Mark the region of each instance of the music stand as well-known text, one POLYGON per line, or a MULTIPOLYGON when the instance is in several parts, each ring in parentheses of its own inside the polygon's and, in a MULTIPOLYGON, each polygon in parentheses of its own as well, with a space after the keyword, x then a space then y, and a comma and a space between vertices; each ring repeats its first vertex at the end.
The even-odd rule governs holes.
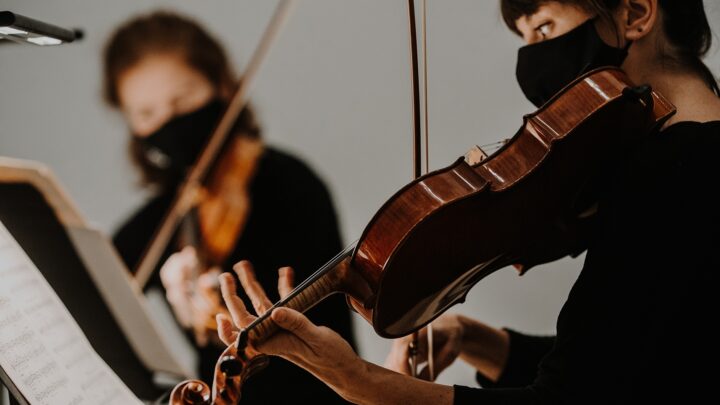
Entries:
MULTIPOLYGON (((140 398, 156 398, 165 390, 153 383, 157 375, 172 376, 177 380, 195 376, 194 366, 170 350, 167 335, 157 328, 144 297, 108 240, 101 233, 89 226, 48 169, 34 162, 0 157, 0 219, 37 267, 66 306, 95 350, 132 391, 140 398)), ((0 378, 22 405, 23 398, 0 367, 0 378)))

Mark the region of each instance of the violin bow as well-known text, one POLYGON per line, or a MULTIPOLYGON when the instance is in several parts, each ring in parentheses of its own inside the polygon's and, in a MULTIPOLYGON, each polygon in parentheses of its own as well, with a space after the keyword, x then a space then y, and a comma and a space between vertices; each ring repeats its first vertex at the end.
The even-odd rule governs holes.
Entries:
POLYGON ((294 0, 280 0, 270 21, 241 78, 238 88, 226 110, 204 149, 182 183, 170 208, 157 230, 136 269, 134 279, 142 290, 150 278, 182 219, 196 204, 202 188, 202 182, 211 169, 228 137, 237 118, 249 101, 249 95, 261 66, 287 20, 294 0))
MULTIPOLYGON (((418 53, 415 8, 415 0, 408 0, 409 33, 410 47, 413 118, 413 156, 414 178, 418 178, 423 174, 422 165, 422 131, 425 136, 425 173, 429 172, 429 136, 428 113, 427 58, 427 31, 426 27, 427 1, 422 0, 421 27, 422 37, 423 70, 422 115, 421 111, 421 94, 419 80, 418 53), (423 119, 423 125, 419 124, 421 115, 423 119)), ((414 378, 418 376, 417 363, 417 358, 419 343, 419 332, 414 332, 408 348, 410 362, 411 374, 414 378)), ((432 322, 427 327, 428 353, 427 360, 430 382, 435 380, 434 365, 433 335, 432 322)))

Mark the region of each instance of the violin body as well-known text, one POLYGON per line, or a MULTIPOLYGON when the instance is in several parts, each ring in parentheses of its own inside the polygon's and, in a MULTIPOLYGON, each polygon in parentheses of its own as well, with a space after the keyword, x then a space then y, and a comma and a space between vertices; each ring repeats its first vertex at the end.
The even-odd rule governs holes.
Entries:
POLYGON ((523 126, 505 146, 487 159, 473 166, 460 159, 450 166, 419 178, 396 193, 377 213, 366 228, 353 256, 351 265, 368 283, 373 293, 371 300, 349 297, 350 305, 372 324, 379 336, 395 338, 414 332, 434 319, 455 303, 462 302, 472 286, 492 272, 512 264, 521 264, 523 272, 535 265, 584 250, 567 234, 585 225, 583 215, 590 208, 586 192, 592 179, 609 170, 616 150, 624 150, 645 136, 673 113, 672 105, 647 88, 636 91, 623 72, 613 68, 590 72, 569 85, 538 111, 525 117, 523 126))
POLYGON ((195 245, 202 248, 204 258, 208 266, 219 266, 223 264, 234 248, 245 226, 250 210, 250 198, 248 190, 264 148, 260 140, 244 136, 237 136, 230 140, 228 147, 222 153, 204 185, 200 200, 197 205, 197 225, 201 237, 197 238, 195 245))

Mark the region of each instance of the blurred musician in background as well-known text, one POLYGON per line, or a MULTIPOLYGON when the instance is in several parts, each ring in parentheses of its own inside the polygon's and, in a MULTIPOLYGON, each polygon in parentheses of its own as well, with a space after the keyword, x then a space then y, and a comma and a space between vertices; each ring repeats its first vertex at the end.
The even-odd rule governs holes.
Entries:
MULTIPOLYGON (((142 187, 153 189, 154 196, 119 228, 114 236, 114 243, 129 268, 136 268, 156 229, 166 213, 188 168, 192 166, 219 120, 238 84, 222 46, 197 23, 188 18, 167 12, 155 12, 128 20, 113 33, 104 51, 104 95, 108 103, 122 113, 129 130, 127 154, 140 173, 142 187)), ((239 205, 237 215, 243 216, 241 231, 220 268, 193 277, 194 269, 201 261, 198 249, 187 247, 178 235, 166 251, 166 261, 148 284, 163 288, 179 324, 192 336, 200 356, 200 376, 211 383, 215 364, 224 346, 210 326, 221 303, 215 284, 217 272, 230 270, 232 264, 244 259, 253 261, 259 282, 266 291, 276 291, 277 268, 292 264, 300 281, 342 249, 335 211, 327 187, 300 159, 261 144, 261 129, 250 106, 241 113, 225 152, 236 153, 247 181, 234 184, 246 201, 239 205)), ((243 392, 243 403, 342 403, 341 398, 305 371, 282 359, 272 359, 269 369, 255 377, 243 392), (277 381, 282 381, 283 389, 277 389, 277 381)), ((310 319, 333 329, 352 342, 353 336, 349 311, 342 297, 337 296, 322 303, 309 312, 310 319)), ((249 307, 248 296, 239 291, 249 307)), ((201 239, 209 237, 207 233, 199 232, 201 239)))

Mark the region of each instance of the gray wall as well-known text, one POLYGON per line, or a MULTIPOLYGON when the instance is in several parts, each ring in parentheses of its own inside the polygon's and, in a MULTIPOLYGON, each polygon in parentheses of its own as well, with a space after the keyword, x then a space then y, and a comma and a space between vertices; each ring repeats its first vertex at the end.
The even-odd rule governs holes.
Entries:
MULTIPOLYGON (((344 1, 330 0, 307 0, 298 2, 288 24, 261 73, 252 97, 270 143, 304 157, 330 185, 341 219, 343 234, 348 243, 358 237, 367 221, 387 197, 411 179, 411 125, 405 2, 401 0, 344 1)), ((47 48, 0 45, 0 155, 37 160, 52 167, 88 219, 109 232, 146 197, 135 185, 136 177, 124 154, 127 131, 120 117, 102 103, 100 95, 100 51, 112 27, 132 15, 160 6, 177 8, 202 20, 227 46, 239 70, 244 66, 273 10, 275 1, 108 1, 74 0, 41 2, 36 0, 3 0, 0 8, 62 25, 83 27, 87 38, 77 44, 47 48)), ((520 126, 522 115, 533 110, 519 90, 514 77, 515 51, 521 42, 502 25, 496 1, 448 0, 428 2, 428 23, 431 168, 446 166, 470 147, 508 138, 520 126)), ((467 303, 454 309, 494 324, 539 333, 552 333, 558 312, 582 264, 581 260, 563 260, 518 278, 511 269, 500 271, 474 288, 467 303)), ((369 326, 357 319, 361 355, 370 360, 382 363, 389 343, 375 336, 369 326)), ((471 371, 456 365, 440 379, 447 383, 473 384, 471 371)), ((720 33, 720 3, 706 0, 712 25, 720 33)), ((715 47, 708 62, 716 73, 720 67, 720 56, 715 47)))

